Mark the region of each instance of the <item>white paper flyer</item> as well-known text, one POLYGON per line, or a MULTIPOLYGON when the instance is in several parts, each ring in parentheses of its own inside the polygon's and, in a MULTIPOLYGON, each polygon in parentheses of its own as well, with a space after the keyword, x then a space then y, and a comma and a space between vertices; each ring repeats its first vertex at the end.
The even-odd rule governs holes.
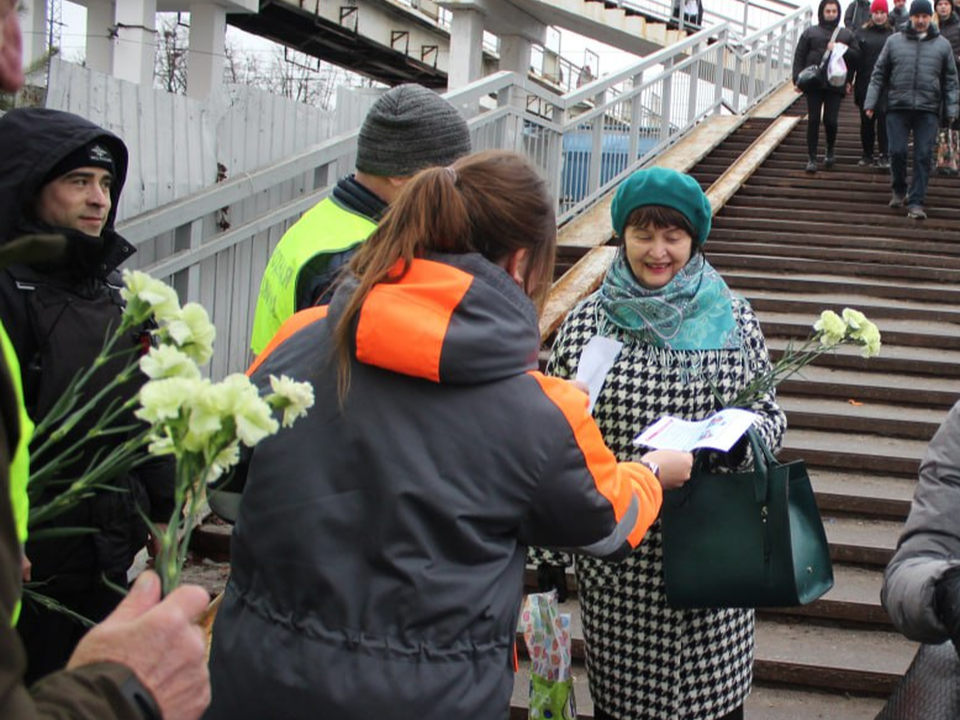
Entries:
POLYGON ((697 449, 708 448, 724 452, 729 450, 744 434, 760 415, 753 412, 734 408, 721 411, 701 421, 692 422, 669 416, 663 417, 636 437, 632 443, 656 449, 668 449, 692 452, 697 449))

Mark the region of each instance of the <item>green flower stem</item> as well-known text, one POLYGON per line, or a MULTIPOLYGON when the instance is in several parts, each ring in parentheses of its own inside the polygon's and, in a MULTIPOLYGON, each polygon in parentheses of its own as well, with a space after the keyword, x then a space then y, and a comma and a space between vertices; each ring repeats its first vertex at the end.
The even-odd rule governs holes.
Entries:
MULTIPOLYGON (((139 366, 134 360, 129 365, 75 411, 74 407, 79 400, 81 390, 90 377, 87 373, 75 379, 52 410, 38 425, 35 430, 35 437, 45 437, 44 442, 38 447, 31 450, 31 460, 34 461, 42 456, 53 446, 60 442, 99 405, 102 400, 120 386, 130 381, 139 366), (64 417, 66 411, 71 414, 55 430, 51 431, 51 426, 64 417), (65 412, 57 411, 62 401, 65 406, 65 412)), ((136 396, 130 398, 117 409, 112 406, 105 411, 101 411, 101 415, 98 425, 106 428, 105 418, 113 419, 120 414, 131 409, 138 404, 136 396)))

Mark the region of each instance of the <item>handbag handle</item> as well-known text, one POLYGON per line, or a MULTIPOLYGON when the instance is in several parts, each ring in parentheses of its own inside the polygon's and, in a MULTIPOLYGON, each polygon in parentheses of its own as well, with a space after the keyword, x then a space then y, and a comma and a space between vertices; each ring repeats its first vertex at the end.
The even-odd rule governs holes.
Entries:
MULTIPOLYGON (((752 472, 754 481, 755 499, 758 504, 762 504, 766 501, 768 493, 768 477, 769 467, 778 463, 769 448, 755 428, 751 426, 745 433, 750 444, 754 460, 754 467, 752 472)), ((698 470, 704 470, 706 454, 697 454, 692 474, 696 474, 698 470)))

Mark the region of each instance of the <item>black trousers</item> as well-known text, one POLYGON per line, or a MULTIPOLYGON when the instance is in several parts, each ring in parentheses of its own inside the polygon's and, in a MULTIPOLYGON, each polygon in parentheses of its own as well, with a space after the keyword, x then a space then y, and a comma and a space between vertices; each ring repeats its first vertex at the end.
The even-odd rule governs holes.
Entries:
POLYGON ((808 113, 807 142, 809 159, 815 160, 817 155, 821 121, 825 131, 827 148, 828 152, 834 148, 838 132, 838 117, 843 94, 827 89, 817 89, 806 93, 808 113))
POLYGON ((888 155, 888 142, 885 112, 876 112, 872 118, 866 116, 861 108, 860 113, 860 134, 863 156, 868 157, 873 155, 875 144, 879 155, 888 155))
MULTIPOLYGON (((717 719, 718 720, 743 720, 744 716, 743 706, 742 705, 729 713, 717 719)), ((594 710, 594 716, 595 720, 619 720, 600 709, 595 707, 594 710)))

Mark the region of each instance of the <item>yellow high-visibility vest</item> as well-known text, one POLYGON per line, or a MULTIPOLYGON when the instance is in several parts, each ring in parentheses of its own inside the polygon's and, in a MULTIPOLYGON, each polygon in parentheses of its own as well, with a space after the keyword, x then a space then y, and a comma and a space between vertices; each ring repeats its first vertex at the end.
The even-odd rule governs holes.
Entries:
MULTIPOLYGON (((19 361, 13 346, 2 324, 0 324, 0 345, 17 398, 20 430, 19 441, 12 453, 12 459, 9 472, 11 504, 13 510, 17 537, 22 548, 27 539, 29 508, 27 485, 29 477, 29 445, 32 438, 34 426, 25 409, 19 361)), ((21 606, 19 600, 12 613, 12 624, 16 624, 21 606)))
POLYGON ((251 348, 255 355, 263 350, 280 327, 296 311, 297 284, 304 266, 318 255, 342 252, 362 243, 376 229, 376 223, 368 218, 345 209, 327 197, 306 213, 284 234, 269 261, 260 285, 251 338, 251 348))

